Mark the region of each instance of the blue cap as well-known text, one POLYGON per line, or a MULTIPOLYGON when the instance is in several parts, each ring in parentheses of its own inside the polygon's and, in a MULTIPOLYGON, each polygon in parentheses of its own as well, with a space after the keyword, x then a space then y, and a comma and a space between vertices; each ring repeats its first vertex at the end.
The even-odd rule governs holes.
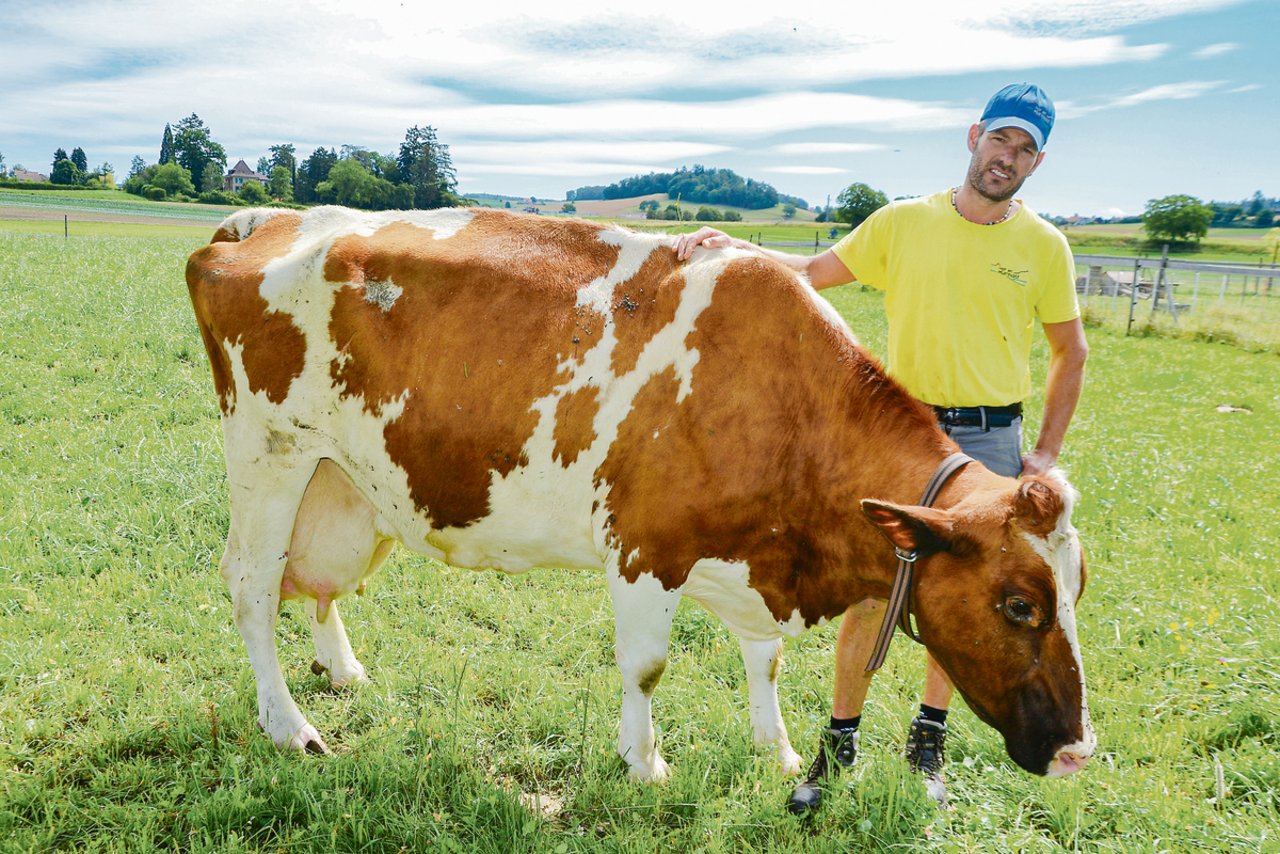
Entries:
POLYGON ((1038 151, 1044 148, 1054 124, 1056 113, 1053 103, 1044 91, 1034 84, 1023 83, 1007 85, 992 96, 982 114, 981 121, 986 122, 987 132, 1008 127, 1020 128, 1031 136, 1038 151))

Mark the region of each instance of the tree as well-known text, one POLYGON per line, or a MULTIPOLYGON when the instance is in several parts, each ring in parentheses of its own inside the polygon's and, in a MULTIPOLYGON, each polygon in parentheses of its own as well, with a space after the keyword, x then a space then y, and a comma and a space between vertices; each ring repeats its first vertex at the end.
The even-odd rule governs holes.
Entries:
POLYGON ((172 162, 157 167, 147 184, 163 189, 167 196, 174 196, 180 193, 194 195, 195 191, 191 177, 187 170, 178 163, 172 162))
POLYGON ((271 154, 270 163, 273 169, 280 166, 284 167, 288 170, 290 187, 290 197, 292 197, 298 167, 295 148, 292 144, 270 145, 269 150, 271 154))
POLYGON ((70 156, 71 161, 77 166, 81 173, 87 174, 89 170, 87 156, 85 152, 81 147, 77 146, 73 150, 70 156))
POLYGON ((270 177, 267 187, 267 192, 270 197, 287 202, 293 202, 293 190, 291 177, 289 169, 282 165, 276 165, 270 169, 270 177))
POLYGON ((3 177, 5 174, 4 164, 5 162, 4 157, 2 153, 0 153, 0 177, 3 177))
POLYGON ((1273 224, 1275 220, 1275 215, 1273 211, 1269 209, 1264 209, 1255 217, 1255 226, 1262 228, 1270 228, 1273 224))
POLYGON ((1183 194, 1148 200, 1142 219, 1149 240, 1155 241, 1164 237, 1174 241, 1188 239, 1198 240, 1206 235, 1214 212, 1197 198, 1183 194))
POLYGON ((56 162, 53 167, 50 178, 51 184, 64 185, 75 185, 81 183, 83 179, 83 174, 70 159, 65 158, 56 162))
POLYGON ((52 163, 52 168, 56 168, 58 162, 69 159, 67 152, 63 148, 59 147, 55 151, 52 163))
POLYGON ((144 160, 140 155, 135 155, 132 159, 129 174, 128 172, 127 179, 132 178, 140 173, 147 166, 144 160))
POLYGON ((266 204, 271 200, 267 190, 259 182, 252 180, 246 180, 238 193, 239 198, 243 201, 249 204, 258 205, 266 204))
POLYGON ((888 203, 886 195, 864 183, 855 183, 850 185, 838 195, 835 217, 836 221, 847 223, 855 227, 859 225, 873 213, 888 203))
POLYGON ((1260 190, 1254 193, 1248 203, 1247 210, 1248 215, 1252 216, 1256 216, 1262 212, 1266 206, 1266 200, 1260 190))
MULTIPOLYGON (((223 189, 224 181, 223 170, 215 162, 206 162, 201 177, 200 185, 207 191, 223 189)), ((225 167, 225 160, 221 166, 225 167)))
POLYGON ((158 165, 164 165, 175 160, 174 140, 171 126, 166 122, 163 135, 158 165))
POLYGON ((783 218, 790 219, 794 218, 797 212, 797 206, 791 203, 788 203, 783 206, 782 210, 783 218))
POLYGON ((196 113, 192 114, 174 125, 173 143, 175 160, 189 172, 197 190, 216 189, 221 184, 222 174, 226 168, 226 154, 224 148, 213 140, 210 131, 196 113))
POLYGON ((320 184, 328 179, 329 173, 338 160, 337 152, 331 148, 327 150, 321 147, 314 150, 299 166, 295 181, 295 200, 301 203, 311 203, 319 200, 317 189, 320 184))
POLYGON ((438 142, 433 126, 419 127, 415 125, 407 130, 396 160, 399 182, 413 188, 412 201, 416 207, 425 209, 459 205, 461 201, 456 194, 456 174, 452 165, 448 147, 438 142))
POLYGON ((577 209, 575 203, 571 201, 567 201, 563 204, 561 209, 563 213, 571 214, 576 213, 577 209))
POLYGON ((694 219, 698 221, 719 221, 723 220, 723 211, 707 206, 701 206, 695 214, 694 219))
POLYGON ((260 174, 265 175, 269 175, 271 167, 270 161, 264 156, 260 156, 257 161, 254 170, 260 174))

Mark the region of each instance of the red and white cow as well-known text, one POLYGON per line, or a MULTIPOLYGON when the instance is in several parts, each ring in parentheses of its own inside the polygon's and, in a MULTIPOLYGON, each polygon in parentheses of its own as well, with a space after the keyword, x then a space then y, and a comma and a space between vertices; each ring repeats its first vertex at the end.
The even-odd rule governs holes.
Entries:
POLYGON ((539 565, 603 570, 614 603, 617 659, 623 686, 619 750, 637 779, 662 779, 668 770, 655 745, 649 701, 665 667, 670 625, 680 595, 690 596, 719 616, 742 640, 755 741, 773 745, 784 770, 800 769, 777 706, 781 637, 823 623, 865 597, 887 597, 896 560, 886 539, 921 552, 913 608, 921 636, 978 716, 1002 732, 1013 760, 1034 773, 1069 773, 1094 749, 1073 610, 1084 583, 1081 551, 1070 518, 1072 491, 1059 475, 1014 481, 972 463, 948 482, 933 509, 911 506, 939 462, 957 449, 932 420, 860 347, 845 324, 802 278, 766 258, 736 250, 701 250, 688 265, 675 261, 674 240, 592 223, 474 210, 370 213, 319 207, 304 214, 266 210, 237 212, 188 263, 187 280, 221 406, 232 520, 221 567, 256 678, 260 724, 278 745, 311 751, 328 749, 287 691, 277 657, 275 630, 280 599, 302 597, 313 628, 317 662, 337 685, 365 680, 333 601, 362 586, 396 541, 457 566, 520 572, 539 565))

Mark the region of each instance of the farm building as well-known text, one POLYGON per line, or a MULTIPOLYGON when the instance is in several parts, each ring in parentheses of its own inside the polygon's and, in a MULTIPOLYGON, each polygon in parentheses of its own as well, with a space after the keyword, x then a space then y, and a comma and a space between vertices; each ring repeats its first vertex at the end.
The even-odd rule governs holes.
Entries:
MULTIPOLYGON (((1100 266, 1091 266, 1088 275, 1077 278, 1076 289, 1078 293, 1115 295, 1128 295, 1133 291, 1134 275, 1133 271, 1111 270, 1104 271, 1100 266)), ((1152 284, 1149 278, 1148 270, 1143 269, 1138 281, 1138 291, 1140 296, 1150 296, 1152 284)))
POLYGON ((49 179, 46 175, 36 172, 34 172, 19 168, 15 168, 12 172, 12 176, 15 180, 39 183, 47 183, 49 179))
POLYGON ((246 182, 254 181, 265 186, 268 182, 268 177, 252 170, 242 158, 235 165, 224 177, 224 190, 237 194, 246 182))

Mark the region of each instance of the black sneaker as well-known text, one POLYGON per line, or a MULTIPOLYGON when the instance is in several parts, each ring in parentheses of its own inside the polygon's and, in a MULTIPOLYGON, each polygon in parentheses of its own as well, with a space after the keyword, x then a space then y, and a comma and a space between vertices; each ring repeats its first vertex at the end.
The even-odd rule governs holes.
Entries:
POLYGON ((912 773, 923 772, 926 787, 931 797, 942 806, 946 805, 945 784, 943 770, 945 759, 945 740, 947 729, 945 724, 931 721, 918 716, 911 723, 904 753, 912 773))
POLYGON ((817 754, 804 780, 796 786, 789 799, 787 807, 792 814, 802 816, 814 810, 819 806, 828 776, 834 779, 839 775, 840 770, 853 768, 855 761, 860 732, 824 728, 817 754))

